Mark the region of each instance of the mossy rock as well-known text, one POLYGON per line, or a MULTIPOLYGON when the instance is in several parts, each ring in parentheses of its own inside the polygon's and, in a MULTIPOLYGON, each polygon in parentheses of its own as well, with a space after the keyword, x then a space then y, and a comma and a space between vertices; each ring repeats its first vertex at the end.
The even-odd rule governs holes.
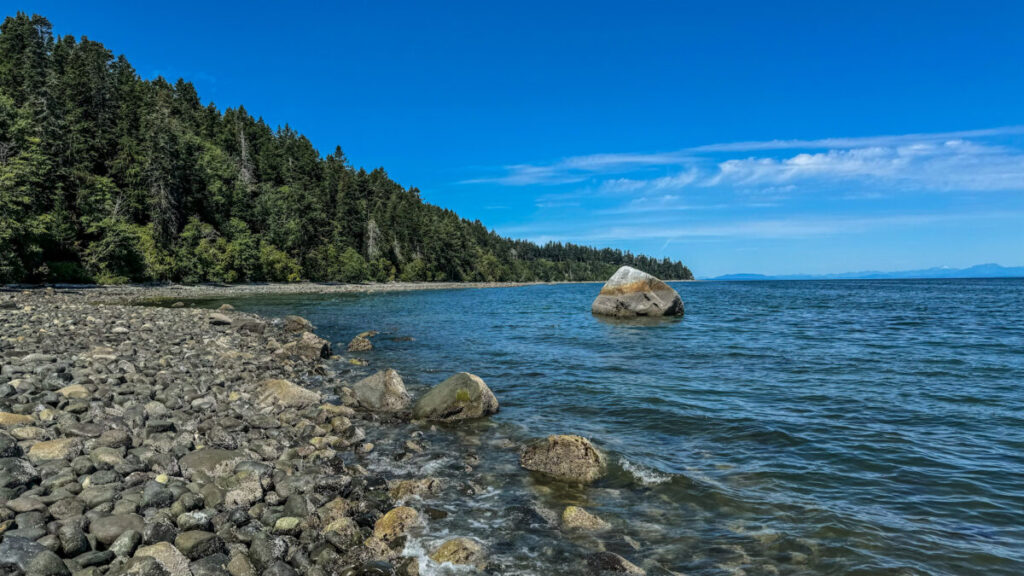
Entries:
POLYGON ((481 378, 472 374, 463 372, 454 375, 436 386, 416 402, 413 411, 413 418, 425 420, 452 421, 481 418, 498 412, 499 404, 497 399, 481 378))

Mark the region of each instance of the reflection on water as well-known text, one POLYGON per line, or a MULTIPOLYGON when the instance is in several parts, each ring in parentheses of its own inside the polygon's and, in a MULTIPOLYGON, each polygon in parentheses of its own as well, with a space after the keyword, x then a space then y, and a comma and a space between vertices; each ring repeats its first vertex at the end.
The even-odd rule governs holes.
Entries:
MULTIPOLYGON (((583 569, 579 558, 599 549, 618 553, 655 574, 890 574, 1024 574, 1024 283, 1020 280, 678 283, 688 311, 684 318, 641 325, 592 317, 589 308, 599 284, 364 295, 274 296, 230 301, 236 308, 272 315, 301 314, 315 323, 320 334, 342 344, 364 329, 380 330, 367 368, 338 363, 348 381, 384 367, 397 368, 414 396, 459 370, 481 375, 501 401, 502 411, 491 420, 455 427, 384 426, 366 431, 378 449, 363 457, 365 466, 396 478, 432 475, 446 480, 442 494, 426 497, 416 505, 430 512, 429 526, 409 542, 409 552, 430 551, 450 536, 472 536, 488 544, 497 574, 573 574, 583 569), (610 475, 588 489, 542 482, 519 468, 517 447, 528 439, 551 433, 577 433, 591 438, 610 453, 610 475), (564 533, 557 523, 567 504, 577 504, 611 522, 613 529, 591 535, 564 533), (423 452, 401 449, 415 431, 423 452)), ((425 573, 449 571, 423 557, 425 573)))

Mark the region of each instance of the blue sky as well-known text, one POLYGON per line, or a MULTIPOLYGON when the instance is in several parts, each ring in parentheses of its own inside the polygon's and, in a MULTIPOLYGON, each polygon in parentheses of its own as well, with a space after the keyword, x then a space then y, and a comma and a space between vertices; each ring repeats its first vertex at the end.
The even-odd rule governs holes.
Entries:
POLYGON ((612 246, 681 259, 701 278, 730 272, 817 273, 1024 262, 1024 2, 467 2, 203 3, 15 2, 9 9, 46 14, 59 34, 86 35, 127 56, 143 76, 185 77, 221 109, 241 105, 275 125, 289 123, 326 153, 339 143, 356 165, 384 166, 397 181, 421 189, 425 198, 512 236, 612 246))

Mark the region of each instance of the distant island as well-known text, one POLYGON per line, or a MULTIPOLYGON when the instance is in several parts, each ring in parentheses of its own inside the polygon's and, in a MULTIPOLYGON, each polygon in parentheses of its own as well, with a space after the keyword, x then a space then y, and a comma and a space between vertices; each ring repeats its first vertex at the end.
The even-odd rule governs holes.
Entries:
POLYGON ((818 275, 772 275, 750 274, 730 274, 705 279, 713 281, 749 281, 772 280, 822 280, 845 279, 917 279, 994 278, 1024 277, 1024 267, 1006 267, 992 263, 988 263, 960 269, 943 267, 935 267, 926 269, 889 272, 868 271, 818 275))
POLYGON ((53 35, 50 22, 42 16, 18 13, 0 26, 0 284, 22 282, 117 283, 152 281, 200 282, 311 281, 355 282, 428 281, 478 282, 604 280, 625 264, 662 278, 692 280, 692 273, 680 262, 610 249, 551 242, 543 245, 502 237, 482 224, 421 200, 419 190, 398 185, 382 167, 368 171, 351 165, 340 147, 324 157, 303 134, 286 125, 275 129, 243 108, 220 110, 211 103, 204 105, 191 82, 141 79, 125 56, 116 56, 96 40, 53 35))

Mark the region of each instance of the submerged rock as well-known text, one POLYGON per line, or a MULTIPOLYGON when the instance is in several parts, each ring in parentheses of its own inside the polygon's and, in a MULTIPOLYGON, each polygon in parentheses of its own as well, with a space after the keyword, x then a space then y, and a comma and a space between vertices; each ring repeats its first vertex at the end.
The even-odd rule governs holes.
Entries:
POLYGON ((597 552, 587 557, 586 562, 588 573, 593 576, 601 576, 607 574, 627 574, 633 576, 646 576, 646 572, 619 555, 609 552, 597 552))
POLYGON ((472 374, 462 372, 452 376, 436 386, 417 401, 413 409, 413 418, 429 420, 454 421, 484 417, 499 412, 499 402, 481 378, 472 374))
POLYGON ((360 406, 369 410, 387 412, 394 412, 406 409, 410 403, 410 397, 399 374, 394 369, 388 369, 376 373, 356 383, 351 387, 360 406))
POLYGON ((610 528, 610 524, 599 517, 586 511, 582 508, 577 506, 567 506, 563 512, 562 517, 562 526, 568 530, 589 531, 600 531, 610 528))
POLYGON ((628 266, 623 266, 606 282, 592 305, 592 314, 625 318, 641 316, 679 316, 684 314, 684 305, 678 293, 672 288, 654 276, 628 266))
POLYGON ((606 457, 588 440, 576 435, 554 435, 532 442, 522 452, 520 461, 523 468, 545 474, 559 480, 587 484, 603 477, 606 472, 606 457))

